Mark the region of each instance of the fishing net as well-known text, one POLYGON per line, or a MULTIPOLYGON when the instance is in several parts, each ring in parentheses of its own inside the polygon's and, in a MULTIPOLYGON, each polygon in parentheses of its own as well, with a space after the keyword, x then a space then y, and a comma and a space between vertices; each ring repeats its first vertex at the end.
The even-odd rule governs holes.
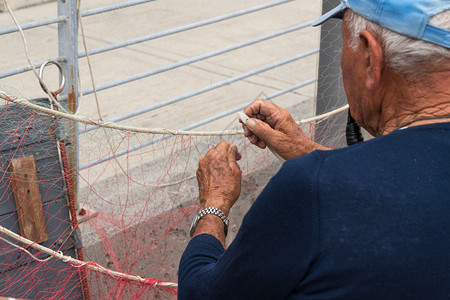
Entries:
MULTIPOLYGON (((227 243, 232 242, 247 211, 270 178, 278 171, 282 164, 269 150, 256 148, 247 141, 235 113, 257 98, 264 98, 288 109, 308 136, 329 147, 343 146, 346 110, 334 111, 345 104, 339 72, 338 23, 322 31, 322 50, 319 56, 319 30, 306 27, 263 42, 203 61, 176 68, 131 82, 121 88, 96 92, 90 91, 92 74, 98 86, 131 75, 196 56, 209 51, 206 46, 212 37, 221 36, 211 48, 216 49, 247 39, 250 32, 254 35, 266 34, 260 27, 261 11, 228 21, 221 29, 214 24, 203 27, 191 35, 178 35, 167 41, 153 41, 97 56, 80 58, 79 86, 82 91, 76 111, 67 106, 63 97, 42 94, 37 80, 30 72, 20 77, 0 77, 1 102, 0 117, 1 134, 0 159, 2 167, 0 207, 0 295, 28 299, 176 299, 176 285, 179 260, 189 240, 190 222, 198 210, 198 189, 195 175, 199 159, 223 139, 235 144, 243 156, 239 163, 243 173, 242 195, 229 214, 231 221, 227 243), (246 70, 255 70, 301 53, 307 54, 258 73, 241 76, 244 64, 246 70), (119 121, 114 121, 115 117, 141 110, 147 111, 119 121), (331 62, 324 65, 317 80, 318 64, 325 57, 331 62), (144 63, 149 52, 164 59, 151 59, 150 66, 144 63), (101 64, 109 65, 108 71, 97 75, 95 70, 106 69, 101 64), (171 105, 147 109, 162 102, 171 102, 171 105), (199 46, 184 48, 186 41, 199 46), (311 117, 329 113, 317 118, 311 117)), ((206 2, 197 0, 190 3, 192 9, 187 11, 172 1, 153 2, 100 15, 95 19, 83 18, 82 38, 97 47, 124 39, 123 34, 136 31, 149 10, 161 12, 159 28, 165 29, 181 25, 176 23, 181 13, 190 22, 207 17, 200 14, 206 2), (129 30, 119 30, 124 21, 129 30)), ((272 31, 307 22, 320 14, 320 6, 298 0, 271 7, 272 31)), ((2 71, 20 66, 20 62, 11 62, 6 57, 12 57, 22 43, 18 35, 2 36, 2 71)), ((219 5, 211 17, 265 2, 256 0, 249 4, 238 1, 219 5)), ((47 47, 39 52, 41 39, 28 34, 28 48, 44 59, 57 56, 47 47)), ((46 74, 46 82, 58 81, 57 75, 46 74)), ((55 15, 45 10, 42 14, 55 15)), ((48 33, 56 28, 47 28, 48 33)))

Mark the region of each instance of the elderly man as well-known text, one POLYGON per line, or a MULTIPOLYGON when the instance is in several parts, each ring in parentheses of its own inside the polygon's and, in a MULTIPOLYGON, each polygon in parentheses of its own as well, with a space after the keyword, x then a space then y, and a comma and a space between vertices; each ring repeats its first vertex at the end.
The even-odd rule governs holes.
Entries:
POLYGON ((269 183, 246 215, 236 238, 225 252, 225 239, 229 210, 240 195, 241 172, 236 162, 240 157, 236 146, 222 142, 201 159, 197 174, 199 183, 201 211, 194 220, 192 230, 193 237, 181 260, 179 278, 179 299, 450 299, 450 2, 446 0, 343 0, 341 5, 315 22, 320 23, 331 17, 343 16, 342 34, 344 43, 341 62, 345 90, 353 117, 376 138, 344 149, 335 150, 327 149, 308 139, 298 127, 287 111, 266 101, 258 100, 243 111, 251 118, 244 125, 245 133, 252 143, 262 148, 270 146, 287 161, 279 172, 269 183))

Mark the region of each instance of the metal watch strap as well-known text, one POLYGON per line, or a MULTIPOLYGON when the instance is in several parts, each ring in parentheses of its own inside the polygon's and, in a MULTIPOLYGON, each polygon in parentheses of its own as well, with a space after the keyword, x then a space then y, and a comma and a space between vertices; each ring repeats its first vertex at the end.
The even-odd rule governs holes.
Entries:
POLYGON ((227 236, 229 220, 226 216, 220 209, 213 207, 209 207, 207 208, 202 210, 197 214, 193 220, 190 230, 190 234, 191 238, 193 236, 196 229, 198 223, 201 218, 208 214, 212 214, 217 216, 223 221, 224 225, 225 238, 227 236))

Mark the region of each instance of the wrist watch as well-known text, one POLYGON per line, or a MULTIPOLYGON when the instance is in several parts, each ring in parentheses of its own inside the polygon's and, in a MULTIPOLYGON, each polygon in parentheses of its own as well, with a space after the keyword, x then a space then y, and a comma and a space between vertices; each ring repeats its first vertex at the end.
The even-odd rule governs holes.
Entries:
POLYGON ((199 221, 201 218, 208 214, 212 214, 217 216, 223 221, 224 225, 225 238, 227 236, 229 220, 226 216, 220 209, 213 207, 209 207, 207 208, 202 210, 197 214, 193 220, 190 230, 190 234, 191 238, 193 236, 199 221))

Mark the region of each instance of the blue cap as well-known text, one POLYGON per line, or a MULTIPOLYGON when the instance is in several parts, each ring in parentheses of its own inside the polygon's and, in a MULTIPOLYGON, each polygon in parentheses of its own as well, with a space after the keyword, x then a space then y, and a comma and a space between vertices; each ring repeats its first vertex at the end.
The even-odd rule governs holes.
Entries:
POLYGON ((331 18, 341 18, 346 8, 348 8, 359 15, 383 27, 391 30, 403 35, 433 43, 450 49, 450 30, 435 26, 429 23, 429 19, 435 15, 450 9, 450 0, 342 0, 340 5, 322 16, 313 22, 311 26, 316 26, 321 24, 331 18))

